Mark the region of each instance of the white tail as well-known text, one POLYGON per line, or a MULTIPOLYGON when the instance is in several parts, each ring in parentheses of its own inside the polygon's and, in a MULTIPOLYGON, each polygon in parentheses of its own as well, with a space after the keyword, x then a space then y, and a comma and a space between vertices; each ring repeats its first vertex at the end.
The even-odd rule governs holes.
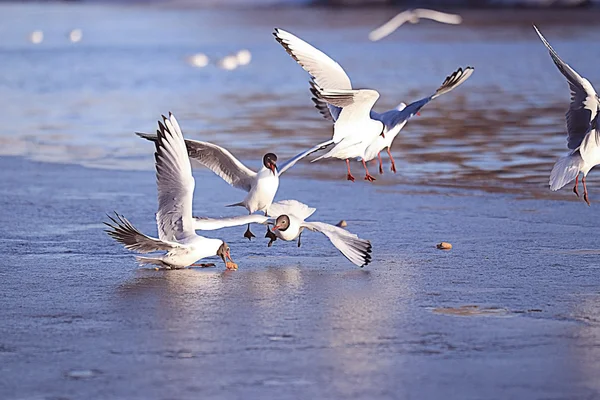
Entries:
POLYGON ((555 163, 551 173, 549 183, 551 190, 555 191, 560 189, 573 180, 579 175, 583 161, 578 151, 561 158, 555 163))

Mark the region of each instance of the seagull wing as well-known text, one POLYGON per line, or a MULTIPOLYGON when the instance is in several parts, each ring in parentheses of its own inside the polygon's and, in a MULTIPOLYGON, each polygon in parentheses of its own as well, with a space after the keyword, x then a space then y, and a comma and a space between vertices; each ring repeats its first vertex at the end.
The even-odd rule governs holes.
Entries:
POLYGON ((314 81, 310 81, 311 86, 310 91, 312 95, 311 99, 314 103, 315 107, 324 118, 331 121, 335 122, 339 116, 340 112, 341 112, 341 108, 332 105, 320 99, 318 96, 317 90, 314 85, 314 81))
POLYGON ((316 209, 308 206, 296 200, 284 200, 271 204, 268 211, 269 216, 275 218, 279 217, 281 215, 292 215, 299 219, 303 221, 314 213, 316 209))
POLYGON ((297 61, 313 78, 317 85, 324 88, 343 89, 352 89, 350 78, 339 64, 324 53, 301 39, 290 33, 279 28, 275 28, 273 35, 293 59, 297 61))
POLYGON ((386 37, 392 33, 402 25, 415 16, 412 10, 408 10, 398 14, 391 19, 387 22, 379 27, 371 31, 368 36, 371 41, 378 41, 386 37))
POLYGON ((105 232, 117 241, 123 244, 126 249, 143 253, 148 253, 160 251, 169 251, 178 248, 185 247, 178 243, 158 239, 150 237, 142 233, 136 228, 123 216, 115 213, 115 217, 108 215, 111 222, 103 222, 111 229, 106 229, 105 232))
POLYGON ((388 129, 392 129, 396 125, 409 119, 417 113, 424 106, 429 102, 439 96, 453 90, 464 82, 470 77, 474 70, 473 66, 464 68, 459 68, 447 77, 440 87, 436 90, 434 94, 414 102, 403 108, 398 107, 396 110, 392 110, 382 114, 384 116, 383 121, 388 129))
POLYGON ((452 24, 458 24, 462 23, 462 18, 460 15, 441 12, 439 11, 427 9, 415 9, 413 11, 418 18, 424 18, 433 20, 441 23, 452 24))
POLYGON ((362 267, 370 263, 372 248, 370 241, 361 239, 356 235, 349 232, 343 229, 329 224, 318 222, 303 222, 302 226, 312 231, 320 232, 326 236, 331 242, 346 258, 357 266, 362 267))
POLYGON ((290 168, 302 159, 318 151, 325 149, 331 145, 334 144, 333 140, 330 140, 319 144, 301 153, 286 161, 286 162, 279 166, 277 170, 279 175, 280 175, 290 168))
POLYGON ((214 230, 230 227, 244 225, 252 223, 264 224, 268 224, 272 219, 266 216, 257 214, 247 215, 224 218, 193 217, 194 229, 203 231, 214 230))
POLYGON ((180 128, 174 116, 170 113, 168 118, 163 116, 163 121, 159 123, 158 135, 155 144, 156 149, 155 154, 156 177, 158 193, 158 211, 156 216, 160 240, 178 241, 195 234, 192 222, 192 205, 195 183, 192 173, 185 142, 180 128))
POLYGON ((343 108, 336 122, 333 138, 334 143, 338 143, 355 129, 345 129, 341 127, 346 126, 352 128, 371 119, 370 114, 372 108, 379 97, 379 93, 375 90, 369 89, 352 90, 334 89, 323 89, 315 85, 319 98, 335 106, 343 108))
POLYGON ((571 93, 571 102, 569 110, 566 114, 568 137, 568 149, 575 150, 580 146, 583 140, 592 127, 592 122, 596 118, 600 104, 599 105, 598 95, 589 81, 582 77, 560 58, 535 25, 534 28, 538 35, 548 50, 553 61, 559 70, 567 80, 571 93))
MULTIPOLYGON (((257 173, 248 168, 231 154, 229 151, 215 144, 207 142, 186 139, 185 141, 189 157, 192 163, 201 165, 211 170, 232 186, 246 191, 250 191, 251 187, 257 173)), ((158 136, 150 134, 138 132, 135 133, 142 138, 152 141, 156 141, 158 136)))

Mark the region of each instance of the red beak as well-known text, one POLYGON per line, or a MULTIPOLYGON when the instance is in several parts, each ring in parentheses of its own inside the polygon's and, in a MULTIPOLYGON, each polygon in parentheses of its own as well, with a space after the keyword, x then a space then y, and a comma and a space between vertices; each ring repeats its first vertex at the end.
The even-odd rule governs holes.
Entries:
POLYGON ((279 229, 280 227, 277 225, 276 225, 272 227, 273 232, 274 231, 279 229))
POLYGON ((273 172, 271 173, 275 174, 276 166, 275 164, 271 163, 269 163, 269 169, 273 172))
POLYGON ((230 255, 230 252, 227 252, 226 254, 226 258, 230 260, 228 261, 234 262, 230 255))
POLYGON ((383 130, 381 134, 382 138, 386 138, 385 137, 383 130))

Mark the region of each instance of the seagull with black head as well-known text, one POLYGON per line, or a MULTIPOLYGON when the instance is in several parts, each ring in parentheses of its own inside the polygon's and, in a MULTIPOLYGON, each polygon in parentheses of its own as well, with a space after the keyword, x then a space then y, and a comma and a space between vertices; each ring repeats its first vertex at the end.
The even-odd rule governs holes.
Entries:
MULTIPOLYGON (((228 206, 241 206, 247 209, 250 215, 258 211, 267 215, 278 189, 280 175, 286 171, 302 159, 315 152, 324 149, 334 143, 330 140, 317 145, 293 157, 282 164, 277 165, 278 157, 273 153, 267 153, 263 157, 261 170, 253 171, 247 167, 226 149, 213 143, 187 139, 185 141, 188 153, 193 166, 201 165, 209 169, 232 186, 247 192, 247 196, 239 202, 228 206)), ((156 136, 137 132, 137 136, 156 142, 156 136)), ((249 223, 244 236, 250 240, 255 236, 250 230, 249 223)), ((266 237, 275 240, 275 236, 267 226, 266 237)))

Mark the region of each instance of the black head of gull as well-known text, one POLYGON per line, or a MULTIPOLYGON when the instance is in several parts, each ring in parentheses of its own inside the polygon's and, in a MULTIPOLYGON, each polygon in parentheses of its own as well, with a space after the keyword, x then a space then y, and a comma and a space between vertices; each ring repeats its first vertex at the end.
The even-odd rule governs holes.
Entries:
POLYGON ((286 215, 280 215, 276 220, 272 230, 278 230, 283 232, 284 231, 288 229, 290 225, 290 220, 288 216, 286 215))
POLYGON ((263 160, 263 165, 267 168, 271 170, 274 174, 277 168, 276 161, 277 163, 277 156, 273 153, 268 153, 264 155, 263 160))
POLYGON ((234 262, 233 261, 230 255, 230 248, 227 244, 227 243, 223 241, 223 242, 217 251, 216 255, 219 256, 227 265, 227 258, 230 262, 234 262))

